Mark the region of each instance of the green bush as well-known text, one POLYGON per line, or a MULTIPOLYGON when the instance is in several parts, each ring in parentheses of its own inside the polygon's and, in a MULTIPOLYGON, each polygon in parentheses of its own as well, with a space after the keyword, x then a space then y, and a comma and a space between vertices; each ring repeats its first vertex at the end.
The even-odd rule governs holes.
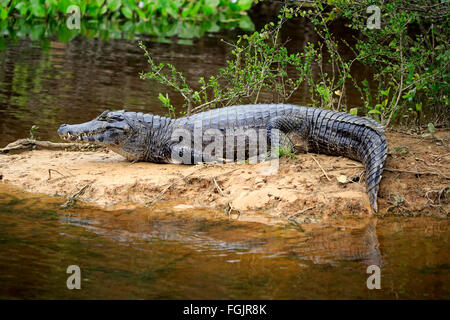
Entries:
MULTIPOLYGON (((186 114, 216 107, 225 106, 238 103, 257 103, 262 101, 262 92, 270 92, 272 98, 284 103, 306 79, 312 76, 312 71, 310 65, 311 56, 302 53, 288 54, 286 47, 280 45, 280 29, 287 20, 298 14, 299 9, 285 7, 281 12, 277 23, 269 23, 259 32, 238 36, 236 43, 228 43, 231 47, 232 60, 227 61, 227 66, 219 70, 218 74, 207 79, 200 77, 197 88, 190 86, 181 72, 177 71, 172 64, 157 63, 151 55, 146 46, 141 41, 140 46, 144 50, 150 66, 150 71, 141 74, 141 78, 155 80, 170 87, 181 95, 185 100, 186 114), (288 76, 288 68, 295 68, 297 72, 296 77, 288 76)), ((174 108, 168 99, 160 99, 172 115, 174 108)))
MULTIPOLYGON (((159 41, 169 41, 166 39, 174 36, 184 39, 191 39, 201 37, 207 32, 216 32, 222 29, 239 28, 245 31, 254 31, 254 25, 247 12, 255 1, 251 0, 238 0, 234 2, 227 0, 200 0, 196 1, 186 0, 93 0, 89 1, 71 0, 33 0, 29 1, 13 0, 0 0, 0 33, 12 38, 28 36, 33 40, 44 40, 57 34, 59 40, 67 42, 79 34, 84 35, 90 38, 97 37, 102 39, 121 38, 136 38, 136 35, 143 34, 157 37, 159 41), (70 5, 78 5, 80 9, 80 29, 70 29, 66 27, 67 11, 70 5)), ((189 40, 182 40, 178 42, 190 44, 189 40)))
MULTIPOLYGON (((239 36, 236 42, 231 44, 233 57, 227 62, 227 66, 208 79, 200 78, 197 89, 189 86, 183 76, 173 66, 155 62, 146 48, 142 45, 151 67, 150 72, 142 74, 142 78, 156 80, 171 87, 181 94, 186 101, 187 113, 238 103, 277 102, 286 102, 299 87, 307 87, 311 95, 311 105, 319 107, 346 111, 351 113, 369 116, 387 126, 397 123, 424 123, 433 122, 448 125, 449 115, 449 67, 450 53, 448 36, 450 23, 447 4, 439 2, 432 4, 425 0, 418 0, 413 3, 405 0, 369 1, 330 0, 326 6, 320 1, 315 1, 314 6, 304 9, 301 2, 287 2, 280 12, 277 23, 270 22, 261 30, 250 35, 239 36), (312 22, 320 40, 316 43, 308 43, 298 52, 291 53, 281 44, 279 33, 285 22, 300 15, 312 22), (357 30, 356 45, 352 47, 332 33, 328 25, 337 19, 345 19, 349 28, 357 30), (382 12, 380 29, 368 30, 366 9, 373 4, 378 4, 382 12), (358 89, 361 97, 361 105, 348 109, 344 104, 349 86, 358 89), (374 81, 357 81, 353 69, 355 62, 361 63, 369 69, 374 81), (340 54, 342 46, 346 46, 352 50, 354 56, 346 57, 340 54), (261 98, 263 92, 270 94, 270 101, 261 98)), ((165 100, 165 108, 171 103, 165 100)))
POLYGON ((88 1, 76 0, 1 0, 0 19, 5 20, 10 16, 17 15, 28 18, 43 18, 48 19, 66 15, 69 6, 74 5, 80 6, 81 16, 92 19, 98 19, 110 16, 132 20, 140 20, 147 21, 152 18, 157 17, 163 17, 176 19, 183 18, 196 19, 204 20, 206 17, 217 14, 222 14, 229 19, 239 15, 245 15, 244 11, 250 10, 253 0, 238 0, 234 2, 226 0, 198 0, 194 1, 184 0, 95 0, 88 1))
POLYGON ((425 123, 427 119, 448 124, 449 114, 449 72, 450 50, 449 42, 450 26, 450 14, 448 1, 412 0, 371 1, 367 0, 358 1, 335 0, 331 1, 335 7, 333 11, 337 17, 343 17, 349 21, 349 27, 359 32, 360 36, 357 40, 354 50, 356 59, 360 62, 369 67, 377 84, 376 90, 370 90, 368 81, 364 81, 358 88, 361 93, 363 102, 367 112, 373 117, 388 126, 394 121, 408 123, 413 120, 425 123), (378 5, 381 10, 381 28, 369 30, 366 25, 367 17, 366 8, 373 4, 378 5))

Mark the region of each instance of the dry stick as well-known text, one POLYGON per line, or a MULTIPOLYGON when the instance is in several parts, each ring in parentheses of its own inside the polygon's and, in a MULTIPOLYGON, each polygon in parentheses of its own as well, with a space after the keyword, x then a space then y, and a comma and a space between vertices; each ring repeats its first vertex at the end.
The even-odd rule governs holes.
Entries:
POLYGON ((442 177, 448 180, 450 179, 450 177, 438 172, 424 172, 405 170, 388 168, 384 168, 385 171, 392 172, 407 173, 419 175, 437 175, 442 177))
POLYGON ((195 173, 203 169, 204 168, 203 166, 195 170, 188 174, 178 179, 165 188, 156 196, 151 200, 144 205, 147 206, 151 204, 159 199, 173 186, 177 183, 185 179, 195 173))
POLYGON ((237 212, 237 218, 234 220, 238 220, 240 218, 241 214, 240 210, 236 209, 231 203, 232 202, 227 202, 227 204, 225 210, 228 215, 229 220, 232 220, 232 216, 231 212, 233 211, 237 212))
POLYGON ((312 158, 317 164, 324 174, 326 178, 330 181, 332 180, 330 179, 325 171, 320 164, 315 158, 315 157, 311 155, 312 158))
MULTIPOLYGON (((360 166, 356 165, 355 166, 351 165, 353 166, 334 166, 331 168, 327 168, 328 171, 334 171, 344 169, 355 169, 364 168, 364 166, 360 166)), ((314 170, 320 170, 318 169, 311 169, 314 170)))
POLYGON ((425 165, 430 166, 434 166, 441 167, 446 169, 450 169, 450 167, 446 166, 440 164, 432 163, 431 164, 426 161, 426 160, 418 158, 416 158, 416 160, 421 161, 425 163, 425 165))
POLYGON ((241 168, 237 168, 232 170, 231 170, 221 174, 214 176, 213 179, 215 186, 218 190, 221 195, 224 196, 223 190, 222 189, 218 184, 216 178, 218 178, 218 177, 223 175, 227 175, 241 168))
POLYGON ((25 149, 28 149, 35 146, 48 149, 62 149, 70 147, 80 147, 80 144, 76 143, 55 143, 47 141, 42 141, 26 139, 20 139, 16 141, 9 144, 5 147, 1 149, 0 148, 0 153, 7 153, 10 151, 25 149))
POLYGON ((63 208, 67 208, 71 206, 76 199, 78 197, 83 194, 88 187, 90 187, 90 184, 88 184, 83 187, 77 192, 70 197, 63 205, 60 206, 63 208))
POLYGON ((438 155, 431 155, 436 158, 435 161, 438 161, 442 158, 446 157, 450 155, 450 153, 446 153, 448 154, 438 155))
POLYGON ((213 177, 213 179, 215 186, 221 195, 222 196, 224 196, 224 194, 221 188, 218 184, 215 177, 213 177))
MULTIPOLYGON (((446 179, 450 179, 450 177, 449 177, 444 174, 440 172, 424 171, 426 172, 415 171, 405 170, 390 168, 384 168, 384 171, 392 172, 405 173, 421 175, 437 175, 442 177, 446 179)), ((363 166, 343 166, 341 167, 337 167, 329 168, 326 170, 330 171, 333 171, 342 169, 363 168, 365 167, 363 166)), ((320 171, 321 169, 323 171, 322 167, 320 167, 320 171)), ((313 170, 315 170, 314 169, 310 169, 313 170)), ((315 169, 317 170, 319 170, 319 169, 315 169)))
POLYGON ((215 178, 219 177, 223 175, 227 175, 231 173, 240 169, 242 168, 237 168, 232 170, 231 170, 221 174, 215 176, 214 178, 215 178))
POLYGON ((436 189, 428 190, 425 194, 426 197, 430 203, 431 206, 434 207, 441 207, 441 198, 444 192, 449 188, 448 186, 444 186, 444 187, 440 189, 436 189), (429 193, 433 192, 436 192, 438 196, 437 195, 437 199, 439 203, 438 205, 435 205, 433 200, 430 199, 429 194, 429 193))
POLYGON ((293 214, 288 217, 288 220, 291 220, 304 213, 315 208, 316 208, 317 205, 314 206, 310 207, 309 207, 298 212, 293 214))
POLYGON ((67 177, 67 176, 61 173, 57 170, 53 169, 50 168, 49 170, 48 168, 48 172, 49 176, 48 180, 51 180, 51 171, 54 171, 59 174, 63 177, 67 177))

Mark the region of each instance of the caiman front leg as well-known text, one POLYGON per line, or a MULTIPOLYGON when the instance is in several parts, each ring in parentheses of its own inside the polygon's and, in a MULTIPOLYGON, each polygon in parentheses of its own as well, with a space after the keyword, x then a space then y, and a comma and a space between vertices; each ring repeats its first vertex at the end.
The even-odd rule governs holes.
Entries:
POLYGON ((230 161, 223 158, 217 157, 210 154, 207 154, 201 151, 198 151, 188 146, 175 145, 171 147, 171 154, 172 154, 170 162, 176 164, 185 164, 192 165, 190 164, 209 163, 226 163, 230 161))

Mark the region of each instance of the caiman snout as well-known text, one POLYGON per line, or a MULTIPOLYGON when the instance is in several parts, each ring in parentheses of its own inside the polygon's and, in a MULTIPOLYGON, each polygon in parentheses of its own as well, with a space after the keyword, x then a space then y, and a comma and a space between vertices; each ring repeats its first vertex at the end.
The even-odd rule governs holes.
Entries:
POLYGON ((62 124, 57 131, 57 132, 62 139, 67 140, 76 140, 77 136, 70 132, 67 124, 62 124))
MULTIPOLYGON (((102 143, 105 141, 105 137, 113 137, 114 135, 112 130, 108 130, 105 126, 106 122, 100 122, 95 119, 85 123, 69 125, 70 124, 62 124, 57 131, 59 135, 63 140, 84 142, 95 142, 102 143)), ((114 141, 110 140, 109 143, 111 143, 114 141)))
POLYGON ((59 135, 63 135, 67 132, 64 130, 67 125, 68 124, 62 124, 59 128, 57 132, 58 132, 59 135))

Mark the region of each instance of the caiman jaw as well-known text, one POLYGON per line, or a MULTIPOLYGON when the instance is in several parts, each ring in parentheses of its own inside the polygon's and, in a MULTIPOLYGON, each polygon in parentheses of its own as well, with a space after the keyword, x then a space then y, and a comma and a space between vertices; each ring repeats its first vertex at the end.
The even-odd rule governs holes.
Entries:
POLYGON ((60 136, 63 140, 70 141, 78 141, 83 142, 81 141, 92 142, 101 141, 101 135, 104 133, 100 131, 96 132, 83 132, 79 134, 75 134, 70 132, 68 132, 64 134, 60 134, 60 136), (94 136, 100 136, 95 139, 94 136), (92 139, 88 138, 92 137, 92 139))

